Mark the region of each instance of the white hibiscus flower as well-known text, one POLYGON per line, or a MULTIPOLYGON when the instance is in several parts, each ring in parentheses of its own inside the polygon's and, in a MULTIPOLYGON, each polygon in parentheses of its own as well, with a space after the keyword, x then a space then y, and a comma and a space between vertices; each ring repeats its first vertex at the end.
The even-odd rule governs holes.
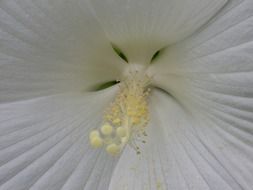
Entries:
POLYGON ((191 190, 253 190, 253 29, 253 0, 65 0, 0 0, 0 190, 191 190))

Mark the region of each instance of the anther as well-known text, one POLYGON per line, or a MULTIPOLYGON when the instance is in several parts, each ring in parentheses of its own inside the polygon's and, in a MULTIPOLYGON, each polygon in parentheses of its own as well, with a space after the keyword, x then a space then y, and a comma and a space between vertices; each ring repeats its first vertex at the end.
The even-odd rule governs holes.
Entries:
POLYGON ((94 137, 99 136, 99 132, 96 130, 92 131, 91 131, 89 135, 89 138, 92 139, 94 137))
POLYGON ((110 135, 112 133, 113 129, 113 127, 111 125, 107 124, 106 124, 101 127, 101 131, 103 135, 110 135))
POLYGON ((103 140, 98 136, 93 136, 95 137, 91 138, 90 143, 91 141, 91 145, 95 148, 100 148, 103 144, 103 140))
POLYGON ((121 148, 117 145, 115 144, 111 144, 107 146, 106 149, 107 152, 112 155, 117 155, 119 153, 120 149, 121 148))

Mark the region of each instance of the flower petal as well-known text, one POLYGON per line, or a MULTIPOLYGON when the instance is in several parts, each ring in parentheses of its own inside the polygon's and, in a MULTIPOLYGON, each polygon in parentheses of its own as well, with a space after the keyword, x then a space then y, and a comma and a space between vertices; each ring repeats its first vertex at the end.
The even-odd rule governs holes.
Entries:
POLYGON ((245 133, 250 136, 252 134, 253 102, 253 92, 252 88, 253 80, 253 54, 251 53, 253 49, 253 37, 252 33, 253 29, 252 23, 253 9, 253 2, 249 0, 239 1, 233 0, 207 28, 197 35, 171 48, 161 56, 161 59, 155 63, 150 70, 151 73, 160 73, 154 76, 155 83, 173 96, 190 111, 197 110, 196 112, 204 112, 215 118, 221 127, 224 127, 229 133, 233 133, 238 139, 246 141, 245 136, 240 136, 245 133))
POLYGON ((86 2, 77 0, 70 1, 62 0, 49 1, 41 0, 36 1, 30 0, 19 1, 11 0, 0 1, 0 89, 1 93, 0 98, 0 102, 12 101, 47 95, 75 90, 85 90, 89 87, 101 82, 106 82, 110 80, 114 80, 118 77, 123 65, 111 46, 90 10, 86 2))
POLYGON ((252 52, 253 48, 252 21, 253 2, 249 0, 241 1, 232 0, 224 10, 213 20, 211 24, 198 34, 179 44, 169 48, 153 66, 150 70, 151 73, 160 73, 160 75, 154 76, 155 83, 169 93, 189 111, 203 127, 198 129, 200 136, 208 149, 216 158, 239 186, 233 189, 252 189, 253 157, 253 126, 253 93, 252 89, 253 79, 253 57, 252 52), (219 147, 217 149, 216 143, 219 147))
POLYGON ((1 190, 13 189, 18 190, 59 190, 68 189, 75 190, 79 189, 94 190, 106 188, 109 184, 111 174, 113 170, 116 159, 113 159, 104 152, 97 151, 90 148, 89 139, 89 132, 96 126, 100 125, 103 111, 115 93, 115 89, 113 87, 111 90, 83 95, 82 93, 77 93, 58 95, 19 102, 4 104, 0 106, 0 185, 1 190))
POLYGON ((167 74, 172 73, 192 72, 196 73, 222 73, 245 72, 250 72, 252 69, 252 54, 253 28, 252 24, 253 18, 253 3, 249 0, 231 0, 219 15, 213 19, 211 23, 200 32, 197 33, 193 36, 167 49, 161 57, 161 59, 153 65, 155 72, 160 72, 166 71, 167 74))
POLYGON ((252 166, 253 152, 246 139, 249 135, 244 133, 241 140, 237 139, 230 136, 230 134, 220 129, 221 127, 215 118, 209 118, 207 114, 198 113, 198 119, 182 106, 173 98, 161 92, 153 92, 152 97, 151 110, 152 114, 151 123, 148 129, 148 134, 149 138, 146 144, 141 148, 142 152, 140 156, 135 155, 134 151, 130 149, 126 149, 119 162, 114 172, 110 186, 110 190, 124 189, 141 190, 165 189, 190 190, 221 190, 248 190, 252 189, 252 166))
POLYGON ((179 0, 158 0, 154 1, 152 0, 106 0, 102 1, 98 0, 90 0, 91 3, 99 20, 109 39, 121 48, 131 62, 142 62, 146 63, 150 61, 154 53, 163 47, 179 41, 190 35, 208 21, 212 17, 223 7, 227 0, 189 0, 185 1, 179 0))

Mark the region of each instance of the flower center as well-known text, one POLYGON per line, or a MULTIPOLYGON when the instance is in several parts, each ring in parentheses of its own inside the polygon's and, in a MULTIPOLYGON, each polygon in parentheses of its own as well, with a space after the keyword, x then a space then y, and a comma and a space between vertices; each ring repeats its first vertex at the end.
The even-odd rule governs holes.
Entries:
POLYGON ((109 106, 106 110, 103 123, 100 129, 91 131, 89 136, 90 140, 90 144, 95 148, 104 147, 108 153, 112 155, 116 155, 120 153, 127 143, 139 154, 140 150, 138 146, 138 142, 146 143, 144 139, 146 135, 145 129, 148 123, 149 119, 149 114, 148 107, 147 98, 150 92, 148 86, 150 82, 150 78, 144 74, 143 74, 138 71, 128 71, 127 75, 119 85, 119 91, 116 96, 113 102, 109 106))

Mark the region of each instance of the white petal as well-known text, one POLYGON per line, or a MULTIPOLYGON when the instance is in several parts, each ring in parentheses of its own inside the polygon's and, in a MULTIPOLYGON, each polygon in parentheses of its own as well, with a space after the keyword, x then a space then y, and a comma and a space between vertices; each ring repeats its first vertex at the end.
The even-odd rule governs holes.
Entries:
POLYGON ((53 1, 39 0, 35 1, 31 0, 18 1, 12 0, 4 0, 0 2, 0 89, 1 93, 0 98, 0 102, 10 101, 24 99, 75 90, 84 90, 93 85, 117 78, 123 65, 119 58, 112 48, 109 41, 107 40, 85 1, 73 0, 74 1, 58 0, 53 1))
POLYGON ((150 70, 151 73, 158 73, 154 78, 157 85, 173 95, 178 101, 190 110, 196 109, 205 111, 221 121, 227 123, 221 125, 231 129, 236 127, 239 133, 252 133, 253 101, 253 73, 253 53, 253 37, 252 33, 253 29, 252 23, 253 9, 253 1, 246 0, 239 3, 236 1, 231 1, 231 5, 222 11, 219 17, 215 19, 211 25, 194 37, 171 48, 156 62, 150 70))
POLYGON ((248 134, 244 134, 243 139, 237 139, 233 137, 228 133, 221 129, 215 118, 209 118, 207 114, 198 113, 199 118, 184 108, 174 98, 160 92, 153 93, 151 106, 152 116, 148 131, 149 138, 146 144, 141 147, 142 152, 141 156, 137 156, 135 152, 130 149, 126 149, 119 162, 114 172, 110 186, 110 190, 124 189, 141 190, 165 189, 188 190, 190 189, 195 190, 252 190, 252 168, 253 151, 246 140, 248 134))
POLYGON ((192 111, 195 109, 201 112, 205 112, 216 119, 220 126, 225 128, 229 133, 233 133, 238 139, 246 141, 252 146, 252 141, 248 141, 251 137, 252 133, 253 103, 253 73, 253 53, 253 37, 252 33, 253 29, 252 23, 253 9, 253 3, 249 0, 239 2, 232 0, 228 7, 221 12, 219 17, 214 20, 213 23, 200 33, 192 38, 173 47, 164 54, 158 62, 154 64, 150 71, 154 73, 160 73, 155 78, 156 84, 174 96, 179 102, 192 111))
POLYGON ((240 187, 233 189, 252 189, 253 157, 253 137, 253 87, 253 53, 253 39, 252 30, 253 2, 249 0, 243 1, 231 1, 227 8, 216 18, 212 22, 208 27, 198 34, 176 46, 172 47, 160 57, 162 58, 155 63, 150 71, 157 74, 154 78, 157 85, 168 92, 196 118, 203 127, 198 130, 204 140, 202 140, 227 171, 234 180, 240 187), (214 147, 215 143, 220 145, 220 152, 214 147))
POLYGON ((163 47, 179 41, 190 35, 204 24, 219 11, 226 2, 226 0, 189 0, 185 1, 181 0, 155 0, 157 1, 149 0, 106 0, 102 1, 98 0, 90 0, 91 3, 100 22, 111 41, 120 47, 121 49, 132 62, 149 62, 154 53, 163 47))
POLYGON ((103 111, 115 93, 114 89, 98 93, 93 93, 85 95, 78 93, 72 94, 58 95, 8 104, 2 104, 0 107, 0 170, 0 190, 12 189, 19 190, 52 190, 69 189, 73 190, 82 189, 90 190, 105 189, 109 184, 110 178, 116 160, 112 158, 103 152, 94 150, 90 147, 88 135, 91 130, 99 126, 103 115, 103 111), (102 188, 101 184, 105 185, 102 188))
POLYGON ((251 72, 253 68, 252 54, 253 42, 253 28, 252 24, 253 20, 253 2, 250 0, 231 0, 220 14, 206 27, 200 32, 195 33, 195 35, 167 49, 156 63, 152 65, 153 73, 160 72, 158 73, 184 75, 190 73, 198 74, 199 73, 207 74, 212 73, 238 73, 251 72))

